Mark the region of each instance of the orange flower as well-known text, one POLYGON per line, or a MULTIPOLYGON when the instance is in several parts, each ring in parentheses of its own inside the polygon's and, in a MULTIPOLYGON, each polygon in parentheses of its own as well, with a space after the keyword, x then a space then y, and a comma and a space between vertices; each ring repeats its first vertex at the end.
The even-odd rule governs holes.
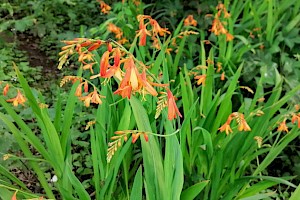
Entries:
POLYGON ((139 73, 135 65, 134 61, 132 57, 131 57, 125 60, 124 67, 126 71, 125 75, 120 84, 120 86, 117 91, 114 92, 114 94, 120 94, 123 98, 125 97, 130 98, 131 92, 139 89, 139 80, 138 82, 139 73))
POLYGON ((175 102, 175 98, 172 93, 168 88, 167 90, 167 94, 168 102, 167 100, 168 112, 168 119, 170 120, 175 119, 177 115, 181 117, 182 117, 181 113, 179 111, 177 106, 175 102))
POLYGON ((221 34, 226 34, 227 32, 227 31, 224 27, 221 21, 217 18, 216 17, 213 21, 212 28, 209 30, 212 32, 217 36, 221 34))
POLYGON ((231 41, 235 38, 234 37, 232 34, 228 33, 226 33, 226 41, 231 41))
POLYGON ((141 85, 143 96, 144 94, 144 90, 145 90, 153 96, 157 96, 158 94, 157 92, 148 81, 146 77, 146 72, 145 69, 139 77, 139 82, 141 85))
POLYGON ((140 29, 136 36, 139 36, 139 45, 141 46, 145 46, 146 44, 147 35, 150 36, 151 36, 150 32, 147 30, 145 25, 143 25, 140 29))
POLYGON ((99 1, 101 10, 102 13, 107 14, 108 14, 111 9, 112 8, 103 1, 99 1))
POLYGON ((198 79, 197 83, 198 85, 202 84, 205 85, 206 75, 205 73, 204 75, 200 75, 193 77, 196 79, 198 79))
POLYGON ((154 19, 150 19, 150 23, 153 28, 153 31, 154 35, 160 34, 158 35, 163 36, 167 33, 168 34, 170 34, 170 30, 169 32, 167 28, 161 28, 157 21, 154 19))
POLYGON ((22 105, 24 106, 25 101, 26 103, 26 98, 22 95, 20 91, 18 90, 17 96, 14 98, 6 100, 8 102, 12 102, 13 106, 17 107, 20 103, 22 105))
POLYGON ((197 22, 193 17, 193 15, 188 15, 186 19, 184 21, 184 26, 195 26, 196 27, 197 26, 197 22))
POLYGON ((294 112, 292 115, 292 119, 291 122, 294 123, 297 121, 298 125, 298 128, 300 128, 300 114, 297 114, 297 116, 294 112))
POLYGON ((123 34, 122 30, 118 27, 112 23, 109 23, 107 28, 110 32, 114 33, 116 38, 119 39, 121 39, 123 34))
POLYGON ((102 56, 100 63, 100 76, 104 76, 105 75, 108 68, 109 66, 110 68, 109 59, 109 55, 110 55, 109 51, 106 51, 102 56))
POLYGON ((244 118, 244 115, 240 113, 239 114, 239 119, 237 119, 239 125, 238 126, 238 130, 241 131, 251 131, 251 129, 244 118))
POLYGON ((102 102, 101 98, 105 98, 106 97, 102 96, 99 94, 98 93, 95 87, 94 86, 94 91, 88 94, 88 95, 83 97, 79 97, 80 100, 83 101, 84 101, 85 106, 88 107, 90 106, 90 103, 101 104, 102 104, 102 102))
POLYGON ((127 43, 128 41, 124 36, 122 39, 118 40, 118 43, 123 44, 127 43))
POLYGON ((9 89, 10 85, 7 83, 4 88, 3 91, 3 95, 6 96, 9 89))
POLYGON ((142 133, 143 132, 139 132, 137 133, 132 133, 132 143, 135 143, 139 137, 142 133))
POLYGON ((289 132, 288 128, 286 124, 286 119, 284 119, 279 125, 277 129, 277 131, 282 131, 280 132, 285 131, 287 134, 289 132))
POLYGON ((217 130, 220 130, 220 132, 224 132, 225 130, 227 136, 229 133, 232 133, 232 128, 231 130, 230 124, 232 120, 232 115, 233 114, 229 115, 227 121, 226 120, 225 124, 224 124, 217 130))
POLYGON ((115 48, 114 51, 114 66, 119 66, 120 62, 121 53, 119 48, 115 48))
POLYGON ((238 130, 241 131, 251 131, 251 129, 247 123, 245 119, 243 114, 237 112, 233 112, 233 113, 229 115, 227 120, 226 123, 221 126, 218 130, 222 131, 221 132, 225 131, 227 135, 230 133, 232 133, 232 128, 231 130, 230 124, 233 118, 234 119, 235 119, 238 124, 238 130))
POLYGON ((107 51, 102 55, 100 62, 100 70, 99 74, 91 76, 90 79, 93 79, 99 77, 105 77, 107 72, 108 68, 111 67, 109 63, 109 57, 110 53, 111 52, 107 51))
POLYGON ((228 134, 233 132, 232 131, 232 130, 230 126, 230 122, 229 124, 227 123, 223 124, 218 130, 220 130, 220 132, 224 132, 225 130, 226 134, 227 136, 228 134))
POLYGON ((122 96, 123 98, 127 97, 129 100, 131 95, 132 90, 131 86, 125 86, 121 88, 120 86, 114 93, 114 94, 118 94, 122 96))
POLYGON ((82 68, 85 70, 89 69, 92 74, 94 73, 93 68, 93 64, 94 66, 95 62, 91 63, 89 63, 84 65, 82 68))
POLYGON ((100 41, 98 41, 96 42, 89 47, 88 50, 89 51, 93 51, 97 49, 101 46, 102 42, 100 41))
POLYGON ((79 97, 82 96, 82 87, 83 83, 80 83, 77 87, 75 92, 75 96, 79 97))

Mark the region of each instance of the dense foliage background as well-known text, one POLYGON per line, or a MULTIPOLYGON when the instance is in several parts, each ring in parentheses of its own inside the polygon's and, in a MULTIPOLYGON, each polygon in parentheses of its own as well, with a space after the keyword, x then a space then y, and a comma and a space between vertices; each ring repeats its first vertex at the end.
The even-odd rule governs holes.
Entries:
POLYGON ((29 199, 41 197, 63 199, 297 199, 299 194, 299 138, 300 116, 299 112, 300 88, 300 1, 264 0, 185 1, 181 0, 143 1, 133 0, 113 1, 79 0, 26 1, 18 0, 5 0, 0 6, 0 86, 2 93, 0 100, 0 154, 4 157, 0 162, 0 199, 29 199), (127 84, 131 87, 129 94, 122 91, 126 77, 130 77, 127 84), (136 73, 138 87, 135 87, 134 75, 125 76, 128 71, 136 73), (110 69, 121 70, 120 74, 107 75, 110 69), (103 72, 104 60, 109 67, 103 72), (135 66, 128 67, 128 58, 135 66), (92 98, 93 90, 99 99, 92 98))

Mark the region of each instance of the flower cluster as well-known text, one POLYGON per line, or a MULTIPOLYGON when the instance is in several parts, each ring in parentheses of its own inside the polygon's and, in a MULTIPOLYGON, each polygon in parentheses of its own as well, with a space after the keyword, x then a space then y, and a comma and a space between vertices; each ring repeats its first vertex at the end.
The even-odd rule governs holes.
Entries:
POLYGON ((221 22, 221 18, 225 18, 226 19, 230 17, 230 15, 227 11, 224 5, 220 3, 216 8, 217 9, 217 13, 215 14, 214 19, 212 24, 212 28, 209 30, 212 32, 217 36, 220 35, 226 35, 226 41, 230 41, 234 39, 234 36, 228 32, 229 31, 225 28, 226 22, 222 21, 221 22))
MULTIPOLYGON (((119 83, 119 87, 113 92, 125 98, 130 99, 131 95, 137 93, 141 95, 143 100, 145 100, 145 95, 149 94, 156 97, 158 93, 155 87, 166 88, 168 112, 168 119, 170 120, 175 119, 177 115, 181 117, 181 115, 176 105, 174 96, 168 88, 168 84, 156 83, 152 81, 158 79, 148 71, 148 67, 138 60, 122 46, 118 43, 111 40, 107 41, 78 38, 70 41, 63 41, 67 46, 62 47, 61 58, 62 56, 61 62, 73 53, 77 53, 79 57, 78 60, 84 70, 90 70, 91 74, 90 79, 102 78, 100 80, 110 80, 113 76, 119 83), (101 45, 105 45, 107 50, 102 54, 99 65, 93 58, 93 55, 91 51, 98 49, 101 45), (94 75, 94 65, 99 66, 98 73, 94 75)), ((60 86, 62 86, 67 82, 72 81, 73 85, 76 81, 80 81, 76 89, 75 94, 79 99, 84 102, 85 106, 89 107, 90 103, 101 104, 104 96, 100 95, 97 87, 88 80, 81 77, 71 76, 67 76, 62 79, 60 86), (89 85, 92 85, 93 91, 89 93, 89 85)), ((59 65, 60 69, 64 63, 60 63, 59 65)), ((105 81, 101 82, 105 84, 105 81)))
POLYGON ((142 46, 146 46, 147 36, 151 36, 152 42, 153 40, 152 46, 157 49, 158 49, 162 48, 160 47, 159 36, 165 36, 166 34, 170 34, 170 33, 167 28, 161 28, 161 27, 155 19, 152 19, 152 17, 148 15, 138 15, 137 18, 139 22, 139 29, 136 36, 139 37, 139 45, 142 46), (151 28, 149 31, 147 28, 149 25, 151 28))
POLYGON ((247 123, 245 119, 243 114, 242 113, 234 112, 233 113, 229 115, 226 122, 218 129, 220 132, 224 132, 225 131, 227 136, 230 133, 232 133, 232 130, 230 126, 232 120, 236 120, 236 121, 238 125, 238 130, 241 131, 251 131, 251 129, 247 123))

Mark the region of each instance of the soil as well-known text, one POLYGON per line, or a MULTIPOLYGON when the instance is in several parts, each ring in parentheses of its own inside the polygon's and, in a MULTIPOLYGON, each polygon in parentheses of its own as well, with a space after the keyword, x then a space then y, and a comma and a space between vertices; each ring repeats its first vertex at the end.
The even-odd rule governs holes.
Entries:
POLYGON ((56 62, 52 60, 47 56, 45 52, 41 51, 39 47, 40 39, 31 35, 23 34, 18 34, 17 37, 19 44, 19 49, 23 51, 27 52, 29 64, 32 68, 33 67, 41 66, 43 70, 43 74, 46 74, 45 78, 47 79, 47 77, 52 79, 53 78, 58 78, 59 73, 60 73, 56 66, 57 66, 56 62))

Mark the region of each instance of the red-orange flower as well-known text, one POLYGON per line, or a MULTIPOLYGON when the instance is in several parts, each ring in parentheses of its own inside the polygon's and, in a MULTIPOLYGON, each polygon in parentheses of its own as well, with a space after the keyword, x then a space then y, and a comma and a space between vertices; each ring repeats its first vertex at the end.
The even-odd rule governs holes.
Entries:
POLYGON ((151 36, 150 32, 147 30, 145 25, 143 25, 140 29, 137 34, 138 37, 139 35, 139 45, 141 46, 145 46, 146 44, 147 35, 150 36, 151 36))
POLYGON ((99 72, 100 70, 99 74, 91 76, 90 79, 93 79, 99 77, 105 77, 107 72, 108 68, 111 67, 109 63, 109 57, 110 53, 111 52, 107 51, 102 55, 100 62, 100 68, 99 72))
POLYGON ((130 98, 131 92, 134 91, 138 90, 139 86, 139 80, 138 82, 139 73, 135 65, 134 61, 132 57, 131 57, 125 60, 124 67, 126 71, 124 78, 123 78, 117 91, 114 92, 114 94, 120 94, 123 98, 125 97, 130 98))
POLYGON ((182 117, 181 113, 179 111, 177 106, 175 102, 175 98, 172 93, 168 88, 167 90, 167 94, 168 102, 167 100, 168 112, 168 119, 171 120, 175 118, 176 118, 177 115, 181 117, 182 117))
POLYGON ((153 88, 150 82, 148 82, 146 75, 146 71, 144 70, 139 77, 139 82, 141 86, 142 93, 144 93, 144 89, 145 90, 153 96, 157 96, 158 95, 157 91, 153 88))
POLYGON ((22 95, 20 91, 18 89, 18 92, 15 98, 9 99, 5 101, 10 102, 12 102, 13 106, 15 106, 15 107, 19 105, 20 104, 24 106, 25 101, 26 103, 26 98, 22 95))

